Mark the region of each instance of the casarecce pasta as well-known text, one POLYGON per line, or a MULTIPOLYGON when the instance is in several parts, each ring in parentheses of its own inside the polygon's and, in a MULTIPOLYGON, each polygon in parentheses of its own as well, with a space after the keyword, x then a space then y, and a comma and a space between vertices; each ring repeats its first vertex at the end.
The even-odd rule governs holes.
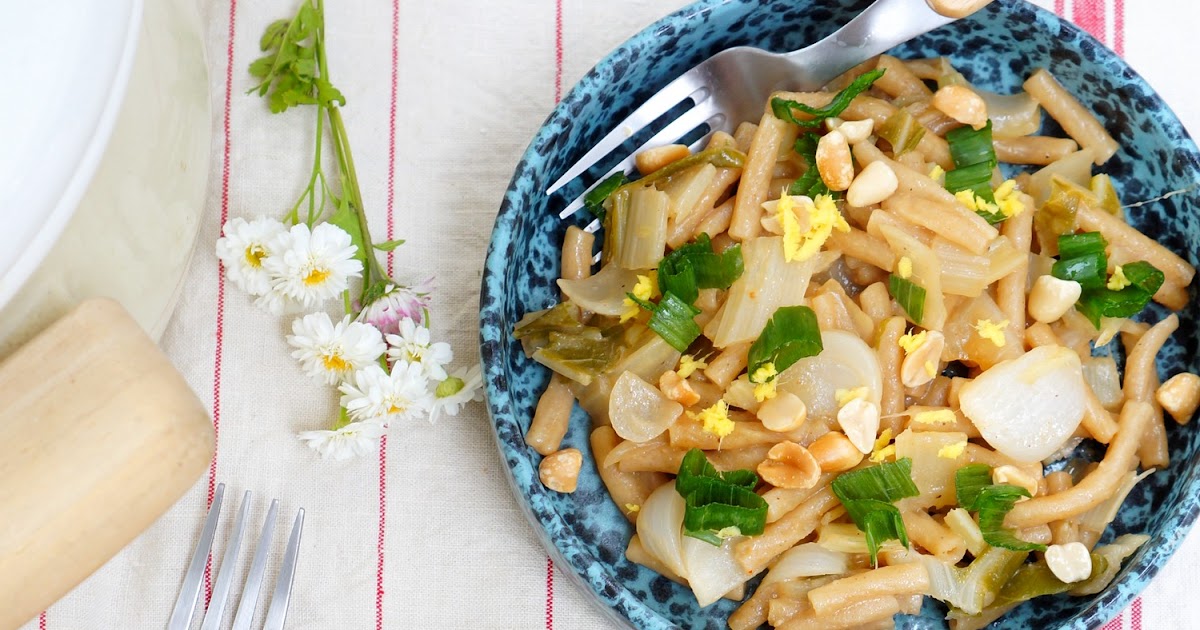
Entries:
POLYGON ((1027 599, 1057 593, 1084 595, 1100 592, 1147 537, 1128 535, 1096 545, 1134 484, 1169 461, 1163 412, 1184 425, 1200 404, 1200 377, 1184 373, 1160 385, 1155 358, 1180 321, 1173 313, 1150 325, 1133 320, 1150 301, 1182 310, 1195 268, 1126 222, 1114 185, 1104 174, 1091 174, 1120 148, 1100 123, 1045 70, 1037 70, 1013 96, 975 89, 946 59, 901 60, 883 55, 832 81, 822 93, 774 93, 760 119, 711 136, 702 152, 667 146, 639 156, 640 179, 616 177, 595 188, 586 201, 605 226, 601 267, 591 270, 592 237, 569 227, 562 252, 562 304, 525 316, 514 331, 529 355, 556 372, 538 408, 526 440, 543 456, 559 452, 573 399, 592 417, 591 456, 615 503, 635 526, 626 557, 692 589, 701 607, 725 597, 743 602, 728 622, 733 630, 891 627, 893 614, 918 610, 925 596, 944 602, 954 629, 980 628, 1027 599), (1084 439, 1104 447, 1103 460, 1089 464, 1072 454, 1084 439), (1043 110, 1068 133, 1068 139, 1037 136, 1043 110), (1040 167, 1006 180, 1000 163, 1040 167), (1128 359, 1118 371, 1118 338, 1128 359), (745 583, 766 571, 753 594, 745 583))

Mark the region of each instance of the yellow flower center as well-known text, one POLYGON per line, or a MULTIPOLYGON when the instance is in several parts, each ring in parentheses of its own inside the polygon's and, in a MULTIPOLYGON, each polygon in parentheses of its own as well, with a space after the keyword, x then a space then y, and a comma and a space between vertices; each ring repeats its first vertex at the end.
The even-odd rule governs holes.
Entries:
POLYGON ((319 268, 314 268, 304 276, 303 281, 307 286, 312 286, 322 284, 332 273, 328 270, 319 268))
POLYGON ((339 355, 322 355, 322 361, 324 366, 327 370, 335 372, 344 372, 349 368, 349 364, 339 355))
POLYGON ((244 256, 247 264, 254 268, 261 268, 262 264, 262 258, 266 257, 267 251, 260 245, 256 244, 252 244, 246 248, 244 256))

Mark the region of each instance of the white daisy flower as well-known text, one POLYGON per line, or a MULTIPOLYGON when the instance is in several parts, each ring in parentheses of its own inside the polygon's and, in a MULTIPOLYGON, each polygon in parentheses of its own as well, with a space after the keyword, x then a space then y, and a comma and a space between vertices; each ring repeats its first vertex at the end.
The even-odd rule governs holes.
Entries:
POLYGON ((359 316, 359 321, 373 325, 385 334, 395 334, 399 332, 400 322, 408 318, 418 322, 423 321, 425 312, 429 307, 429 293, 431 289, 432 278, 412 287, 399 286, 388 284, 380 297, 365 306, 359 316))
POLYGON ((456 416, 462 407, 473 401, 479 401, 483 399, 481 370, 480 365, 476 364, 467 368, 458 370, 453 373, 436 387, 434 392, 435 396, 428 420, 432 423, 437 421, 443 413, 450 416, 456 416))
POLYGON ((393 419, 410 420, 428 411, 432 405, 432 396, 428 390, 428 379, 420 364, 398 361, 393 365, 390 375, 378 365, 372 365, 355 372, 353 378, 341 384, 338 389, 342 393, 341 404, 355 421, 374 420, 386 423, 393 419))
POLYGON ((281 222, 271 218, 259 217, 248 222, 241 218, 235 218, 225 223, 222 229, 223 236, 216 241, 216 254, 224 266, 227 278, 250 295, 259 296, 266 294, 271 289, 271 276, 264 266, 264 261, 275 253, 271 246, 271 242, 288 230, 281 222))
POLYGON ((301 361, 303 368, 307 374, 330 385, 334 385, 350 376, 356 371, 374 363, 387 349, 381 333, 373 326, 353 321, 347 316, 335 324, 325 312, 316 312, 294 320, 292 326, 293 335, 287 335, 287 342, 296 349, 291 356, 301 361))
POLYGON ((332 430, 323 430, 305 431, 298 434, 299 439, 316 451, 324 458, 342 461, 371 454, 377 451, 381 438, 386 431, 386 426, 378 422, 352 422, 342 427, 332 430))
POLYGON ((307 308, 312 308, 337 295, 347 288, 349 278, 361 276, 362 264, 354 258, 357 248, 353 245, 349 234, 337 226, 323 222, 310 230, 306 224, 295 225, 287 232, 278 236, 270 245, 273 255, 263 261, 263 266, 272 276, 271 290, 307 308))
POLYGON ((385 336, 390 347, 388 351, 389 359, 399 362, 406 362, 420 365, 430 379, 440 381, 447 379, 445 366, 453 360, 453 353, 449 344, 444 342, 430 343, 430 330, 410 319, 400 320, 398 334, 385 336))

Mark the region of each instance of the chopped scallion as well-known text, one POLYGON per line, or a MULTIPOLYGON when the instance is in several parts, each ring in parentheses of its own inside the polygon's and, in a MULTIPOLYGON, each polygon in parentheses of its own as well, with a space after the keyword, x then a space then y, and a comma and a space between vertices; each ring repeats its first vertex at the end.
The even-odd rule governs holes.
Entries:
POLYGON ((834 96, 830 103, 822 107, 812 107, 796 101, 779 98, 773 98, 771 102, 772 111, 777 118, 797 125, 803 128, 811 128, 819 126, 825 119, 838 116, 847 108, 853 99, 866 90, 879 78, 884 74, 885 69, 875 69, 857 77, 851 84, 834 96), (812 119, 802 120, 796 118, 794 111, 810 115, 812 119))
POLYGON ((601 182, 584 196, 584 204, 586 209, 598 219, 603 221, 606 213, 603 204, 606 199, 627 182, 627 178, 623 172, 618 172, 601 182))
POLYGON ((991 467, 985 464, 972 464, 958 469, 955 474, 956 496, 960 507, 969 511, 978 513, 979 526, 985 542, 990 545, 1016 551, 1045 551, 1045 545, 1025 541, 1018 538, 1010 531, 1004 528, 1003 522, 1006 515, 1020 497, 1031 497, 1027 489, 1012 485, 991 483, 991 467))
POLYGON ((1105 250, 1107 242, 1099 232, 1086 232, 1079 234, 1065 234, 1058 237, 1059 259, 1052 267, 1052 275, 1060 279, 1077 281, 1085 290, 1104 288, 1106 283, 1107 261, 1105 250))
POLYGON ((731 527, 736 528, 741 535, 758 535, 764 531, 768 505, 764 499, 754 492, 759 477, 751 470, 736 470, 723 473, 716 471, 700 449, 690 449, 683 459, 676 480, 676 491, 685 499, 685 510, 683 522, 684 534, 718 546, 722 543, 718 532, 731 527))
POLYGON ((748 356, 748 373, 753 374, 766 363, 773 363, 777 373, 781 373, 800 359, 819 354, 823 348, 818 322, 814 310, 805 306, 780 307, 768 322, 760 336, 751 346, 748 356))
POLYGON ((889 277, 889 288, 892 295, 914 323, 920 324, 923 318, 926 295, 926 290, 912 281, 891 273, 889 277))
POLYGON ((893 504, 896 500, 919 495, 919 490, 911 478, 911 459, 903 458, 896 461, 841 474, 832 482, 832 490, 841 502, 856 525, 865 535, 872 563, 876 563, 878 549, 884 541, 895 539, 908 546, 907 534, 898 509, 893 504))
POLYGON ((1122 265, 1123 272, 1130 285, 1115 291, 1104 287, 1083 292, 1076 308, 1083 314, 1099 329, 1102 317, 1120 318, 1133 316, 1140 312, 1151 300, 1166 279, 1164 273, 1148 262, 1140 261, 1122 265))
MULTIPOLYGON (((702 311, 683 301, 672 293, 665 293, 659 303, 653 307, 652 314, 647 326, 655 332, 674 348, 681 352, 685 352, 694 340, 699 337, 702 331, 693 318, 702 311)), ((634 298, 645 309, 647 304, 634 298)))
POLYGON ((794 143, 793 149, 807 165, 807 170, 791 184, 788 191, 789 195, 807 196, 813 198, 821 194, 829 194, 829 190, 820 177, 816 164, 815 152, 820 136, 812 131, 800 135, 794 143))
POLYGON ((695 242, 687 244, 675 250, 661 260, 658 270, 658 281, 660 294, 672 293, 688 304, 694 303, 698 296, 699 289, 711 288, 726 289, 743 273, 743 262, 740 245, 734 245, 721 254, 714 253, 708 234, 702 234, 695 242))
POLYGON ((957 168, 983 163, 987 164, 989 170, 995 167, 998 162, 993 146, 992 125, 990 119, 983 128, 977 130, 969 126, 964 126, 950 131, 944 134, 949 145, 952 160, 957 168))

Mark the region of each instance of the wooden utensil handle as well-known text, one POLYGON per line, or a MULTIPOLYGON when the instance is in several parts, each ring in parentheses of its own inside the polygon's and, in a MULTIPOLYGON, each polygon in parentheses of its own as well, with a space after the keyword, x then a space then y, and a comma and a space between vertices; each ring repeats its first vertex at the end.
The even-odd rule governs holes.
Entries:
MULTIPOLYGON (((214 450, 213 429, 205 408, 176 369, 121 306, 109 299, 88 299, 0 364, 0 511, 0 629, 15 629, 79 584, 149 526, 187 491, 208 466, 214 450)), ((190 541, 179 540, 181 562, 190 541)))
POLYGON ((966 17, 972 14, 990 3, 993 0, 927 0, 928 5, 935 11, 944 16, 958 19, 966 17))

